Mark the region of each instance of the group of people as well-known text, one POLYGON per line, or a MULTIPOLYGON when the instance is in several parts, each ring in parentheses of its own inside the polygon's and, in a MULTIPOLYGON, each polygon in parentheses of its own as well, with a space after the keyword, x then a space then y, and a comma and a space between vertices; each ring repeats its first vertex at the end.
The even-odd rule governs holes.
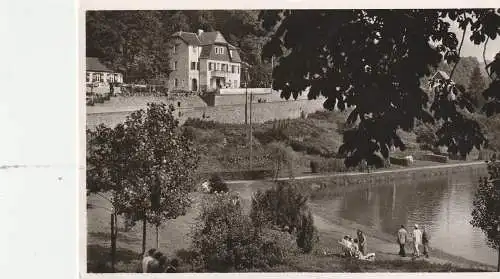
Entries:
POLYGON ((145 273, 177 273, 177 268, 179 263, 177 259, 172 259, 169 264, 167 258, 163 253, 153 248, 148 251, 144 256, 141 262, 140 268, 140 272, 145 273))
POLYGON ((425 226, 421 231, 417 223, 415 224, 413 230, 411 234, 407 231, 403 224, 397 233, 397 241, 400 247, 399 255, 406 258, 406 254, 405 245, 408 243, 412 243, 413 253, 413 257, 421 257, 420 250, 420 246, 423 246, 423 254, 427 259, 429 256, 429 235, 425 228, 425 226))
POLYGON ((353 238, 348 235, 344 236, 340 243, 343 247, 343 251, 346 256, 366 260, 374 260, 375 254, 373 253, 366 253, 366 246, 367 240, 365 235, 362 231, 358 229, 356 235, 357 233, 357 238, 353 238))

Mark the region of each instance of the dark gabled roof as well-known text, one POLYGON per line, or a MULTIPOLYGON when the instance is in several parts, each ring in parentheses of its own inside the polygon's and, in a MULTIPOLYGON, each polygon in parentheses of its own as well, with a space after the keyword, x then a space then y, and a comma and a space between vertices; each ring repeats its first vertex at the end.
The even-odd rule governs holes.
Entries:
POLYGON ((113 72, 100 62, 98 58, 94 57, 86 57, 86 69, 87 71, 100 72, 113 72))
POLYGON ((217 54, 216 55, 214 46, 218 46, 216 45, 206 45, 202 47, 202 48, 200 56, 200 59, 208 59, 222 61, 226 61, 231 62, 238 63, 242 62, 237 49, 233 47, 232 49, 230 46, 224 46, 225 48, 224 54, 217 54), (233 50, 232 56, 229 55, 229 50, 233 50))
POLYGON ((201 43, 197 35, 197 34, 190 32, 186 32, 180 31, 173 34, 172 37, 178 37, 184 41, 189 45, 199 46, 201 43))
POLYGON ((223 36, 219 31, 215 31, 213 32, 205 32, 201 33, 200 37, 201 45, 208 45, 216 43, 223 44, 227 45, 228 44, 224 37, 223 36))

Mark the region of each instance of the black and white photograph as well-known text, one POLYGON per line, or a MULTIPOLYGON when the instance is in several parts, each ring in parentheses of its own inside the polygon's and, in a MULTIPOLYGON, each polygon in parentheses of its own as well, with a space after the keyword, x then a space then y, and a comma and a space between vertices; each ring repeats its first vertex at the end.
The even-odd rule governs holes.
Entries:
POLYGON ((457 8, 438 9, 238 9, 84 10, 80 89, 85 92, 79 101, 84 110, 85 178, 81 190, 84 197, 84 255, 82 273, 186 273, 425 273, 500 272, 500 85, 500 8, 463 9, 457 8))

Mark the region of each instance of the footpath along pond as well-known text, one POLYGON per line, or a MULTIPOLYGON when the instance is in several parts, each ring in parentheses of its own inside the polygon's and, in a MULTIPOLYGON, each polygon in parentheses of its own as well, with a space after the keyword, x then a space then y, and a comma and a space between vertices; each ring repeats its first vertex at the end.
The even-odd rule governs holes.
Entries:
POLYGON ((387 235, 394 235, 402 223, 410 231, 415 223, 425 227, 430 232, 431 240, 431 248, 436 248, 447 253, 492 266, 497 264, 497 252, 486 245, 485 236, 481 230, 472 227, 469 222, 471 218, 472 202, 479 177, 477 172, 465 171, 459 174, 450 174, 430 179, 397 182, 377 185, 350 185, 339 190, 335 185, 318 190, 311 199, 312 206, 316 215, 331 221, 342 219, 351 221, 387 235))

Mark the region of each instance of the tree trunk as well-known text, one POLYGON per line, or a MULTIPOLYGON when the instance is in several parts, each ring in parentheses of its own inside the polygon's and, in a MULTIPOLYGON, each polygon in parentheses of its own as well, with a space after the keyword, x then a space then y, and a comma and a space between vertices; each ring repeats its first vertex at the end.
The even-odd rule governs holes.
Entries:
POLYGON ((156 249, 159 249, 159 227, 160 226, 156 225, 156 249))
POLYGON ((110 254, 111 260, 111 271, 114 272, 115 272, 116 250, 116 240, 117 232, 116 225, 117 227, 116 220, 117 220, 116 215, 117 214, 113 213, 111 215, 111 256, 110 254))
POLYGON ((497 272, 500 272, 500 248, 499 246, 498 253, 498 261, 497 268, 497 272))
POLYGON ((143 228, 142 245, 142 255, 144 255, 146 251, 146 241, 147 225, 147 221, 145 217, 144 216, 143 223, 143 228))

